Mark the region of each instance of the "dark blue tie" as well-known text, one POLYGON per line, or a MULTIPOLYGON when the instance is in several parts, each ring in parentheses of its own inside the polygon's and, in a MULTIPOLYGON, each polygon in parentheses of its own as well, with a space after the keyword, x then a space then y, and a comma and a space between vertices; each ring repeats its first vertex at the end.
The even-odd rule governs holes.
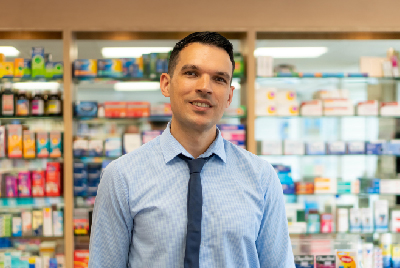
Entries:
POLYGON ((213 155, 206 158, 191 159, 181 154, 178 156, 183 159, 187 162, 190 172, 190 177, 188 185, 187 214, 188 219, 187 226, 187 232, 184 265, 185 268, 199 268, 199 256, 201 240, 201 230, 202 208, 202 189, 200 173, 204 165, 213 155))

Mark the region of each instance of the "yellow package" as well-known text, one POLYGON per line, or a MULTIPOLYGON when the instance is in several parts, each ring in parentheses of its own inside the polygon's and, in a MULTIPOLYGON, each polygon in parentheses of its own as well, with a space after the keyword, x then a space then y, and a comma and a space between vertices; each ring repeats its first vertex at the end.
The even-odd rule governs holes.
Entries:
POLYGON ((14 61, 14 77, 23 77, 24 73, 24 59, 22 58, 16 58, 14 61))
POLYGON ((336 250, 336 267, 345 268, 357 268, 357 262, 358 264, 357 256, 357 252, 354 250, 336 250))
POLYGON ((14 76, 14 62, 4 62, 2 63, 3 67, 3 78, 13 78, 14 76))
POLYGON ((35 141, 35 133, 31 131, 27 130, 24 130, 23 133, 23 154, 24 158, 35 158, 36 154, 35 141))

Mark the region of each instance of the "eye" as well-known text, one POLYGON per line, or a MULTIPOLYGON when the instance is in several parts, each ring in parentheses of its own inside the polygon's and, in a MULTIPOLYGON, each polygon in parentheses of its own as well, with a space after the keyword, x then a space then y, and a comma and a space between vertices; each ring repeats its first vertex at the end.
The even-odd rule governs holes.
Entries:
POLYGON ((196 72, 192 71, 188 71, 183 74, 190 76, 195 76, 196 74, 196 72))
POLYGON ((215 80, 218 82, 226 83, 226 80, 224 78, 220 77, 216 77, 215 80))

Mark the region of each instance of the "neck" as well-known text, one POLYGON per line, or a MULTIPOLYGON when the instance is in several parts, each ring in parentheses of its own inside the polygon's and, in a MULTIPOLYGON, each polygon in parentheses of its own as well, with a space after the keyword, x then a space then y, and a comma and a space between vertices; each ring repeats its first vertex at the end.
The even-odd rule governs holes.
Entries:
POLYGON ((172 135, 195 159, 197 158, 206 151, 216 138, 216 128, 215 124, 212 128, 206 130, 200 131, 187 127, 183 126, 176 121, 173 116, 171 122, 171 126, 170 130, 172 135))

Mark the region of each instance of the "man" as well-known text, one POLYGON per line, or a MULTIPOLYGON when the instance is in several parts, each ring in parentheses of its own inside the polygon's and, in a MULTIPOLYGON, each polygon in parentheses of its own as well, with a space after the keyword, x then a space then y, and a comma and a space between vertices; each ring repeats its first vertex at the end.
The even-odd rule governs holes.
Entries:
POLYGON ((89 268, 106 267, 166 267, 171 268, 214 267, 219 268, 294 267, 294 263, 288 231, 282 189, 279 179, 269 163, 223 139, 216 125, 231 102, 234 88, 231 83, 234 68, 233 49, 229 41, 217 33, 202 32, 191 34, 176 44, 171 54, 168 73, 161 76, 160 83, 162 94, 170 99, 173 114, 172 119, 161 136, 113 162, 103 172, 95 204, 90 249, 89 268))

